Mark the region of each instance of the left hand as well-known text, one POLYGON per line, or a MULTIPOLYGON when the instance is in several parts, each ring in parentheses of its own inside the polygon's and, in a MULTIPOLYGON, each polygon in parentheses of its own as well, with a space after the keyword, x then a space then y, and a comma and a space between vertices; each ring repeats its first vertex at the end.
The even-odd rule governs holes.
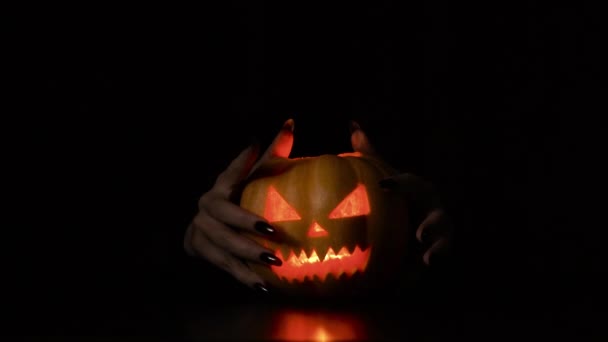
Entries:
MULTIPOLYGON (((391 191, 398 191, 408 198, 411 202, 422 211, 422 219, 415 232, 416 239, 421 243, 424 248, 422 256, 423 263, 428 266, 435 264, 438 259, 450 255, 453 230, 453 226, 445 213, 438 196, 432 184, 411 173, 402 173, 380 181, 380 186, 391 191)), ((351 121, 351 144, 354 151, 370 155, 377 155, 367 136, 357 123, 351 121)))

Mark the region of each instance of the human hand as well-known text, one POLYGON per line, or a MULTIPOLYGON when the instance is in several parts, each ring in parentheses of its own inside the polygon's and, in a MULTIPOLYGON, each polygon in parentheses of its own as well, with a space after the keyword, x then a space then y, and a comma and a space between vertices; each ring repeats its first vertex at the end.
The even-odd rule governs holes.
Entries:
MULTIPOLYGON (((453 227, 444 210, 440 202, 439 197, 432 184, 411 173, 401 173, 380 181, 380 186, 390 191, 396 191, 403 194, 417 209, 421 211, 422 219, 416 230, 415 235, 418 242, 422 244, 423 248, 422 259, 423 263, 428 266, 437 263, 433 261, 450 254, 453 231, 453 227)), ((351 122, 351 144, 354 151, 369 155, 378 155, 373 147, 365 133, 356 122, 351 122)))
POLYGON ((283 262, 273 254, 274 252, 265 248, 238 231, 247 231, 267 237, 271 237, 277 234, 276 229, 269 224, 266 219, 242 208, 236 204, 232 200, 242 182, 258 168, 271 158, 279 157, 286 158, 290 154, 293 143, 293 120, 288 120, 260 159, 256 162, 259 151, 258 146, 251 146, 240 153, 218 177, 214 185, 209 191, 202 195, 199 201, 199 211, 187 229, 184 239, 184 249, 191 256, 198 256, 226 271, 239 281, 253 288, 264 292, 268 291, 261 277, 251 270, 244 261, 250 261, 270 265, 280 266, 283 262))

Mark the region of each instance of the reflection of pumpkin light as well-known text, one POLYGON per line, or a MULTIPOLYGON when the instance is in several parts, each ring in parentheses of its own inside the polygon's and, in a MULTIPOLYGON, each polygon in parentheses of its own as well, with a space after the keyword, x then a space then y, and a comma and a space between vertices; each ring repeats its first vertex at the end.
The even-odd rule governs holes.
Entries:
POLYGON ((279 312, 273 321, 272 339, 287 341, 307 341, 324 342, 346 340, 357 340, 365 338, 365 332, 361 323, 355 316, 340 314, 316 314, 304 312, 290 311, 279 312))
POLYGON ((275 266, 270 267, 277 276, 290 282, 296 280, 301 282, 308 278, 312 281, 316 276, 323 282, 330 273, 337 278, 343 274, 351 276, 357 271, 362 272, 366 269, 369 259, 372 247, 362 250, 357 245, 351 254, 345 246, 336 254, 330 246, 322 261, 314 248, 308 257, 303 249, 297 257, 292 249, 287 258, 284 258, 280 250, 275 251, 276 256, 283 261, 283 265, 279 267, 275 266))
POLYGON ((314 337, 315 341, 322 342, 332 341, 331 340, 331 336, 327 334, 323 328, 324 327, 319 327, 316 332, 314 337))

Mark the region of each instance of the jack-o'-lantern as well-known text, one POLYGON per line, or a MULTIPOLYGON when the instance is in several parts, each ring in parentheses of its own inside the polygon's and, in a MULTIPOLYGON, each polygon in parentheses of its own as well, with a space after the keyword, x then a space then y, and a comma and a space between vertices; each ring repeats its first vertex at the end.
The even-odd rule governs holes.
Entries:
POLYGON ((283 261, 281 266, 267 266, 251 263, 250 267, 263 277, 272 287, 293 294, 334 295, 360 293, 389 281, 401 272, 408 234, 407 207, 402 196, 380 188, 378 182, 396 172, 379 158, 356 152, 336 155, 323 155, 316 157, 292 158, 277 158, 267 163, 265 174, 252 177, 243 190, 240 202, 241 206, 265 218, 281 233, 279 237, 271 239, 251 235, 261 244, 274 251, 276 256, 283 261))

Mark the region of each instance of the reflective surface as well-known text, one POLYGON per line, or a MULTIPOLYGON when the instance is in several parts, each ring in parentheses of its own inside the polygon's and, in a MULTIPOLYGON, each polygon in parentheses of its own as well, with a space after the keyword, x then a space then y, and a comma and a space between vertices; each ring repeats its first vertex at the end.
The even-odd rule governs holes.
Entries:
POLYGON ((188 341, 350 341, 450 341, 474 338, 493 341, 503 338, 510 341, 533 336, 545 338, 556 336, 587 336, 596 334, 589 331, 572 329, 573 319, 549 310, 526 311, 500 310, 480 311, 470 310, 463 307, 453 310, 443 307, 429 306, 422 310, 409 306, 407 302, 395 301, 379 303, 372 305, 351 303, 344 305, 325 304, 321 303, 287 304, 274 303, 269 305, 253 302, 236 305, 228 304, 214 307, 210 306, 192 313, 183 322, 182 331, 177 335, 188 341))
POLYGON ((364 321, 358 316, 350 313, 318 312, 306 310, 289 309, 285 309, 276 312, 272 317, 270 323, 270 328, 267 332, 267 336, 272 340, 299 341, 324 341, 347 340, 357 340, 366 339, 368 335, 364 321))
POLYGON ((276 304, 265 305, 258 303, 250 303, 238 305, 226 305, 212 311, 202 310, 185 323, 185 338, 193 341, 216 340, 241 341, 385 341, 395 341, 418 335, 425 335, 428 340, 435 335, 441 335, 442 330, 430 331, 416 320, 422 320, 425 315, 419 315, 414 321, 409 313, 379 306, 364 306, 351 303, 338 305, 318 303, 276 304))

